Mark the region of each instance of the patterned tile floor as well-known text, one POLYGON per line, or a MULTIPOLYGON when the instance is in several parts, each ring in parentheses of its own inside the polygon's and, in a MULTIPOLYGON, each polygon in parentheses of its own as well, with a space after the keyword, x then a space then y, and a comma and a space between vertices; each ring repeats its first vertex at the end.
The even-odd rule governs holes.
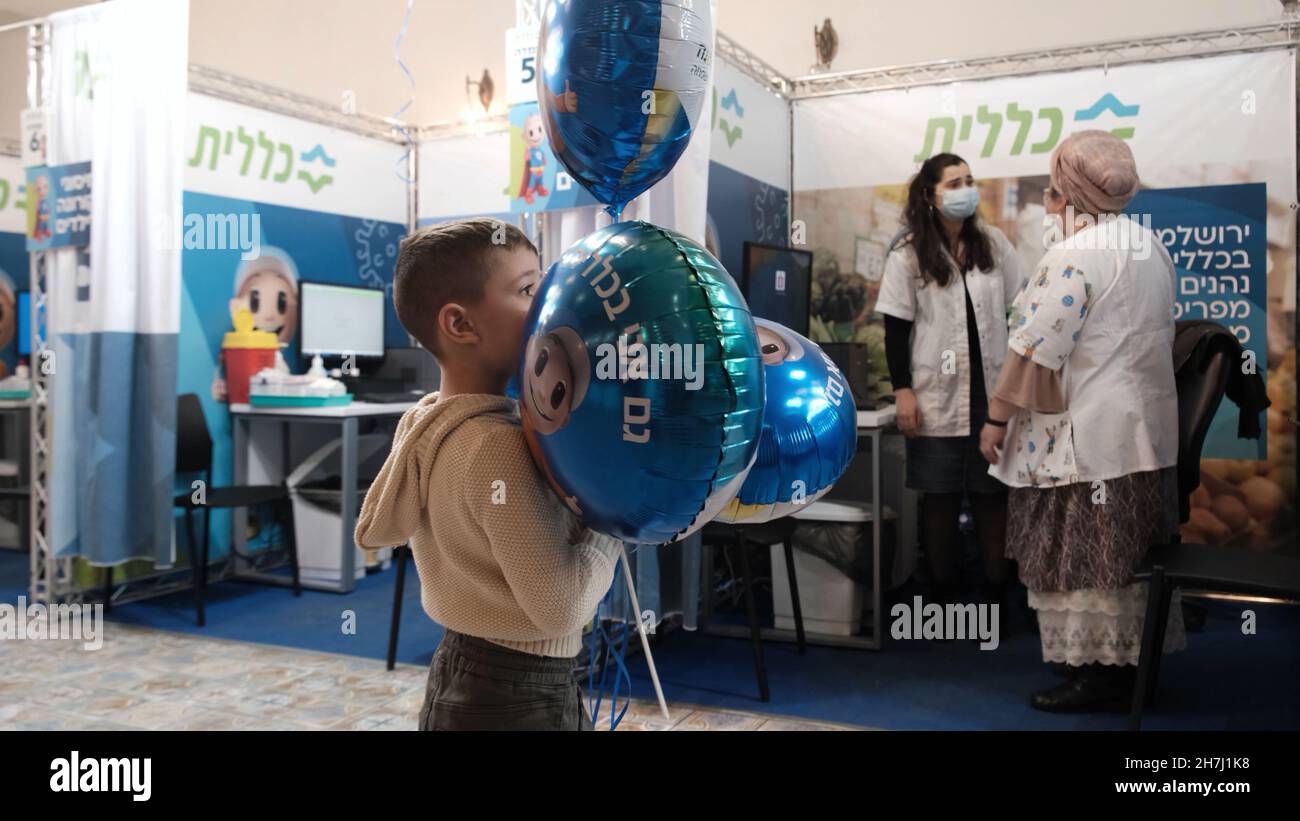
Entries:
MULTIPOLYGON (((428 669, 405 664, 388 673, 381 661, 174 633, 109 623, 102 648, 87 652, 78 641, 0 640, 0 730, 251 730, 414 730, 428 669)), ((757 714, 670 704, 670 718, 664 719, 654 702, 634 701, 618 730, 845 730, 858 728, 757 714)))

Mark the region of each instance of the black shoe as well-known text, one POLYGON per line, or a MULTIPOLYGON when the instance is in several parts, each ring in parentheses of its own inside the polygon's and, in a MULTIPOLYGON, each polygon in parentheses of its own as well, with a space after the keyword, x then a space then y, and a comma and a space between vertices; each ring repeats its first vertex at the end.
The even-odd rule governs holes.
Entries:
POLYGON ((1031 706, 1035 709, 1053 713, 1127 712, 1131 697, 1131 674, 1097 673, 1087 671, 1056 687, 1036 693, 1031 697, 1031 706), (1124 686, 1126 680, 1129 686, 1124 686))

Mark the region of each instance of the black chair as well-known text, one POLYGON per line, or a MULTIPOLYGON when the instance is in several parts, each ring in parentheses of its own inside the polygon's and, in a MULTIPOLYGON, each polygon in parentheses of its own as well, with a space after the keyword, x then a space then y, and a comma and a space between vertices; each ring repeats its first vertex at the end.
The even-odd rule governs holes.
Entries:
MULTIPOLYGON (((790 516, 769 523, 740 526, 711 523, 704 528, 703 537, 733 539, 739 551, 748 623, 754 650, 754 662, 761 700, 767 702, 770 698, 762 644, 761 629, 753 596, 753 576, 749 560, 749 546, 755 543, 765 546, 779 541, 783 543, 794 611, 798 648, 801 655, 806 652, 805 634, 794 564, 792 536, 796 522, 790 516)), ((397 568, 391 614, 386 666, 388 670, 394 670, 402 607, 407 563, 410 557, 410 548, 409 544, 394 548, 397 568)))
POLYGON ((741 525, 713 522, 704 526, 702 538, 712 541, 732 541, 736 548, 741 568, 742 585, 757 682, 761 701, 768 703, 770 696, 762 639, 762 633, 753 592, 754 581, 749 552, 753 545, 764 547, 780 542, 783 546, 795 622, 798 651, 800 655, 806 654, 806 639, 795 570, 792 538, 797 522, 793 517, 787 516, 769 522, 741 525))
POLYGON ((19 534, 20 550, 30 552, 30 538, 31 494, 30 487, 22 487, 0 488, 0 500, 15 500, 19 509, 19 534))
MULTIPOLYGON (((281 503, 286 513, 286 539, 292 577, 293 596, 301 596, 301 588, 291 498, 286 485, 235 486, 211 487, 212 442, 198 395, 186 394, 178 397, 177 415, 176 474, 200 474, 205 486, 204 500, 195 503, 192 492, 174 496, 173 505, 184 510, 186 525, 186 544, 194 578, 194 600, 198 626, 205 626, 204 600, 206 592, 211 510, 218 508, 242 508, 267 503, 281 503), (196 542, 194 515, 198 508, 206 509, 201 551, 196 561, 195 550, 196 542)), ((106 605, 111 598, 112 568, 108 568, 105 595, 106 605)), ((251 560, 249 556, 237 552, 232 545, 231 555, 251 560)))
POLYGON ((411 557, 409 543, 393 548, 397 565, 393 603, 391 615, 387 657, 387 670, 392 671, 395 666, 397 646, 403 600, 407 560, 411 557))
MULTIPOLYGON (((1150 581, 1141 650, 1128 723, 1129 730, 1140 730, 1144 706, 1154 695, 1174 588, 1188 586, 1218 593, 1287 598, 1300 597, 1300 560, 1286 556, 1176 542, 1151 549, 1135 577, 1150 581)), ((1189 515, 1188 498, 1200 483, 1200 463, 1202 447, 1212 421, 1224 395, 1232 367, 1241 360, 1233 346, 1212 340, 1203 343, 1216 346, 1198 367, 1190 362, 1176 373, 1179 414, 1179 448, 1178 461, 1180 517, 1185 523, 1189 515)))

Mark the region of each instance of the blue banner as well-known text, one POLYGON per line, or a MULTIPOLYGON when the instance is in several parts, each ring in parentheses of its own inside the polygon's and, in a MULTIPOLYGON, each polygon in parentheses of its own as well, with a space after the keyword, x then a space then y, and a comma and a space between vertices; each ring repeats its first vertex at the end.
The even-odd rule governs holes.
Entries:
MULTIPOLYGON (((1262 379, 1267 379, 1267 186, 1263 183, 1141 190, 1125 212, 1144 221, 1149 217, 1150 227, 1168 251, 1177 270, 1176 320, 1210 319, 1228 327, 1246 349, 1254 354, 1257 371, 1262 379)), ((1226 400, 1220 407, 1208 433, 1202 452, 1204 458, 1267 459, 1267 426, 1261 418, 1262 436, 1257 440, 1237 439, 1238 408, 1226 400)))
POLYGON ((83 162, 57 166, 35 166, 27 168, 27 251, 34 251, 62 247, 77 247, 89 245, 91 221, 91 162, 83 162))
POLYGON ((505 193, 509 194, 512 213, 529 213, 595 205, 600 204, 567 173, 557 160, 548 142, 538 105, 534 102, 516 105, 510 109, 510 187, 505 193))
MULTIPOLYGON (((392 299, 394 265, 405 227, 400 224, 185 191, 186 226, 175 228, 174 237, 182 246, 183 285, 177 392, 198 394, 213 441, 213 484, 220 485, 231 482, 232 456, 231 424, 225 401, 221 365, 221 345, 225 333, 231 329, 232 305, 250 309, 257 328, 278 334, 291 372, 305 373, 309 361, 300 354, 297 330, 299 280, 383 290, 386 298, 385 347, 408 347, 410 342, 397 317, 392 299)), ((227 511, 213 511, 212 557, 219 557, 228 551, 230 527, 227 511)), ((249 549, 258 549, 280 536, 265 529, 249 539, 249 549)), ((186 493, 187 484, 175 490, 186 493)))

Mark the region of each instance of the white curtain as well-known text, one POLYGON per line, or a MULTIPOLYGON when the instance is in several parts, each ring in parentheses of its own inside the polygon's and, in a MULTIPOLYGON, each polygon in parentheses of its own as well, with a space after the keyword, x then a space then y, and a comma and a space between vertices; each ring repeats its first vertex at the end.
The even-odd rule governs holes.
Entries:
POLYGON ((182 224, 183 148, 188 62, 188 2, 184 0, 116 0, 51 15, 50 165, 91 161, 92 222, 90 246, 49 252, 50 338, 55 356, 50 388, 54 425, 52 483, 52 546, 60 556, 76 555, 99 567, 139 557, 170 565, 181 256, 176 241, 182 224))

